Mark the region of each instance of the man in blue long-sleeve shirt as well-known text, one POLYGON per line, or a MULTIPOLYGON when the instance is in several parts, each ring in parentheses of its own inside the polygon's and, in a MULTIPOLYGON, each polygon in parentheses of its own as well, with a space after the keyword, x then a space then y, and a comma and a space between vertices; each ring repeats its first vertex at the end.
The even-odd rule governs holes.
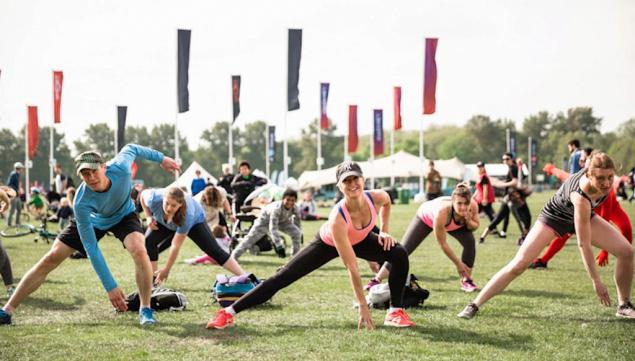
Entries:
POLYGON ((121 241, 134 260, 136 281, 141 299, 140 318, 141 326, 155 323, 152 311, 149 306, 152 283, 152 274, 150 261, 146 251, 144 238, 139 220, 134 211, 134 206, 130 197, 132 183, 130 167, 135 158, 147 159, 158 163, 168 172, 180 170, 178 164, 172 159, 155 150, 128 143, 114 159, 106 164, 97 152, 84 152, 75 159, 77 173, 83 181, 76 193, 74 204, 75 220, 64 229, 55 241, 50 251, 34 266, 22 278, 15 292, 0 312, 0 324, 11 324, 11 314, 26 297, 39 288, 50 272, 76 251, 87 254, 108 295, 111 304, 119 311, 125 311, 127 307, 123 291, 118 287, 96 242, 110 231, 121 241))

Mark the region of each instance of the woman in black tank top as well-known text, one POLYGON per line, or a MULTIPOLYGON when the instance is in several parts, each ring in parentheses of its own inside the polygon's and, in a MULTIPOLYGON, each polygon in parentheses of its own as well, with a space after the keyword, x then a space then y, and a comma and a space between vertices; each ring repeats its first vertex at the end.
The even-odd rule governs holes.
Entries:
POLYGON ((583 262, 592 282, 600 303, 610 307, 611 301, 607 288, 600 279, 594 261, 591 245, 605 249, 617 258, 614 278, 617 288, 618 308, 615 316, 635 319, 635 308, 630 300, 633 271, 633 247, 613 226, 600 217, 594 217, 593 209, 606 198, 613 184, 614 172, 614 163, 605 153, 597 153, 592 156, 589 167, 574 175, 562 185, 558 192, 551 198, 541 213, 538 222, 533 226, 515 257, 490 280, 474 301, 467 306, 457 317, 471 319, 483 304, 496 295, 502 292, 513 280, 524 272, 532 261, 551 241, 555 236, 559 236, 562 229, 576 233, 583 262))

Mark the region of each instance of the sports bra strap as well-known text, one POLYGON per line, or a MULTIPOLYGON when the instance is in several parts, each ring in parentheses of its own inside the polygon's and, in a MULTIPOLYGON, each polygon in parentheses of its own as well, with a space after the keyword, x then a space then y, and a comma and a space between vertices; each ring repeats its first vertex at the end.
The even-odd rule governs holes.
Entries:
MULTIPOLYGON (((338 207, 338 211, 341 215, 346 223, 348 223, 344 212, 342 208, 342 204, 341 203, 338 207)), ((374 203, 369 191, 364 191, 364 194, 367 196, 371 203, 372 207, 374 207, 374 203)), ((373 211, 371 208, 371 212, 373 211)))

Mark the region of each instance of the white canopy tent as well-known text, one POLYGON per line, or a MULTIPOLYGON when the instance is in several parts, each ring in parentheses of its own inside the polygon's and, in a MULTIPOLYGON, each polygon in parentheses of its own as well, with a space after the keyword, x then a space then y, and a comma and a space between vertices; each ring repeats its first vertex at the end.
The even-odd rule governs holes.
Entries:
MULTIPOLYGON (((505 164, 501 163, 485 163, 485 169, 489 177, 503 178, 506 177, 509 171, 509 167, 505 164)), ((478 169, 476 164, 466 164, 465 167, 466 170, 464 179, 472 182, 476 182, 479 178, 478 173, 478 169)), ((528 167, 524 163, 522 169, 524 175, 528 175, 528 167)))
MULTIPOLYGON (((427 158, 424 162, 424 166, 422 169, 420 165, 419 157, 403 151, 400 151, 392 155, 372 161, 374 162, 357 162, 361 167, 364 174, 365 178, 388 178, 392 176, 397 177, 417 177, 422 174, 426 175, 429 170, 427 158)), ((336 182, 335 175, 336 166, 319 171, 304 171, 298 180, 300 189, 305 189, 311 187, 317 188, 323 185, 333 184, 336 182)), ((465 166, 461 161, 456 158, 445 160, 435 160, 435 167, 444 178, 463 179, 465 171, 465 166)))
POLYGON ((217 184, 217 179, 213 176, 198 163, 194 160, 189 167, 179 176, 180 177, 167 187, 174 186, 181 187, 185 187, 190 194, 191 192, 191 186, 192 180, 196 177, 196 173, 195 173, 197 169, 201 171, 201 177, 206 180, 207 180, 213 184, 217 184))

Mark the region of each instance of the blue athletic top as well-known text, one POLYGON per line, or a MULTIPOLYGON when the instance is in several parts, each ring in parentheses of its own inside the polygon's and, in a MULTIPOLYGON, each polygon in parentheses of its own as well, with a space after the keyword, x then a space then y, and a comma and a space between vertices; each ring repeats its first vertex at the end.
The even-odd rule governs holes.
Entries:
POLYGON ((188 234, 191 228, 196 224, 205 222, 205 213, 199 202, 195 201, 189 194, 185 194, 186 206, 186 213, 184 225, 178 226, 172 221, 168 222, 164 219, 163 202, 165 191, 165 189, 149 189, 142 192, 143 199, 155 218, 157 222, 161 224, 167 228, 180 234, 188 234))
POLYGON ((94 228, 106 230, 117 224, 127 215, 134 212, 135 208, 130 196, 132 187, 131 164, 137 158, 147 159, 159 163, 163 161, 163 154, 155 150, 134 144, 127 144, 117 156, 106 165, 106 175, 111 182, 110 188, 103 192, 96 192, 92 190, 83 183, 78 187, 74 201, 74 208, 77 226, 82 243, 93 267, 107 292, 114 289, 117 285, 98 246, 94 228))

